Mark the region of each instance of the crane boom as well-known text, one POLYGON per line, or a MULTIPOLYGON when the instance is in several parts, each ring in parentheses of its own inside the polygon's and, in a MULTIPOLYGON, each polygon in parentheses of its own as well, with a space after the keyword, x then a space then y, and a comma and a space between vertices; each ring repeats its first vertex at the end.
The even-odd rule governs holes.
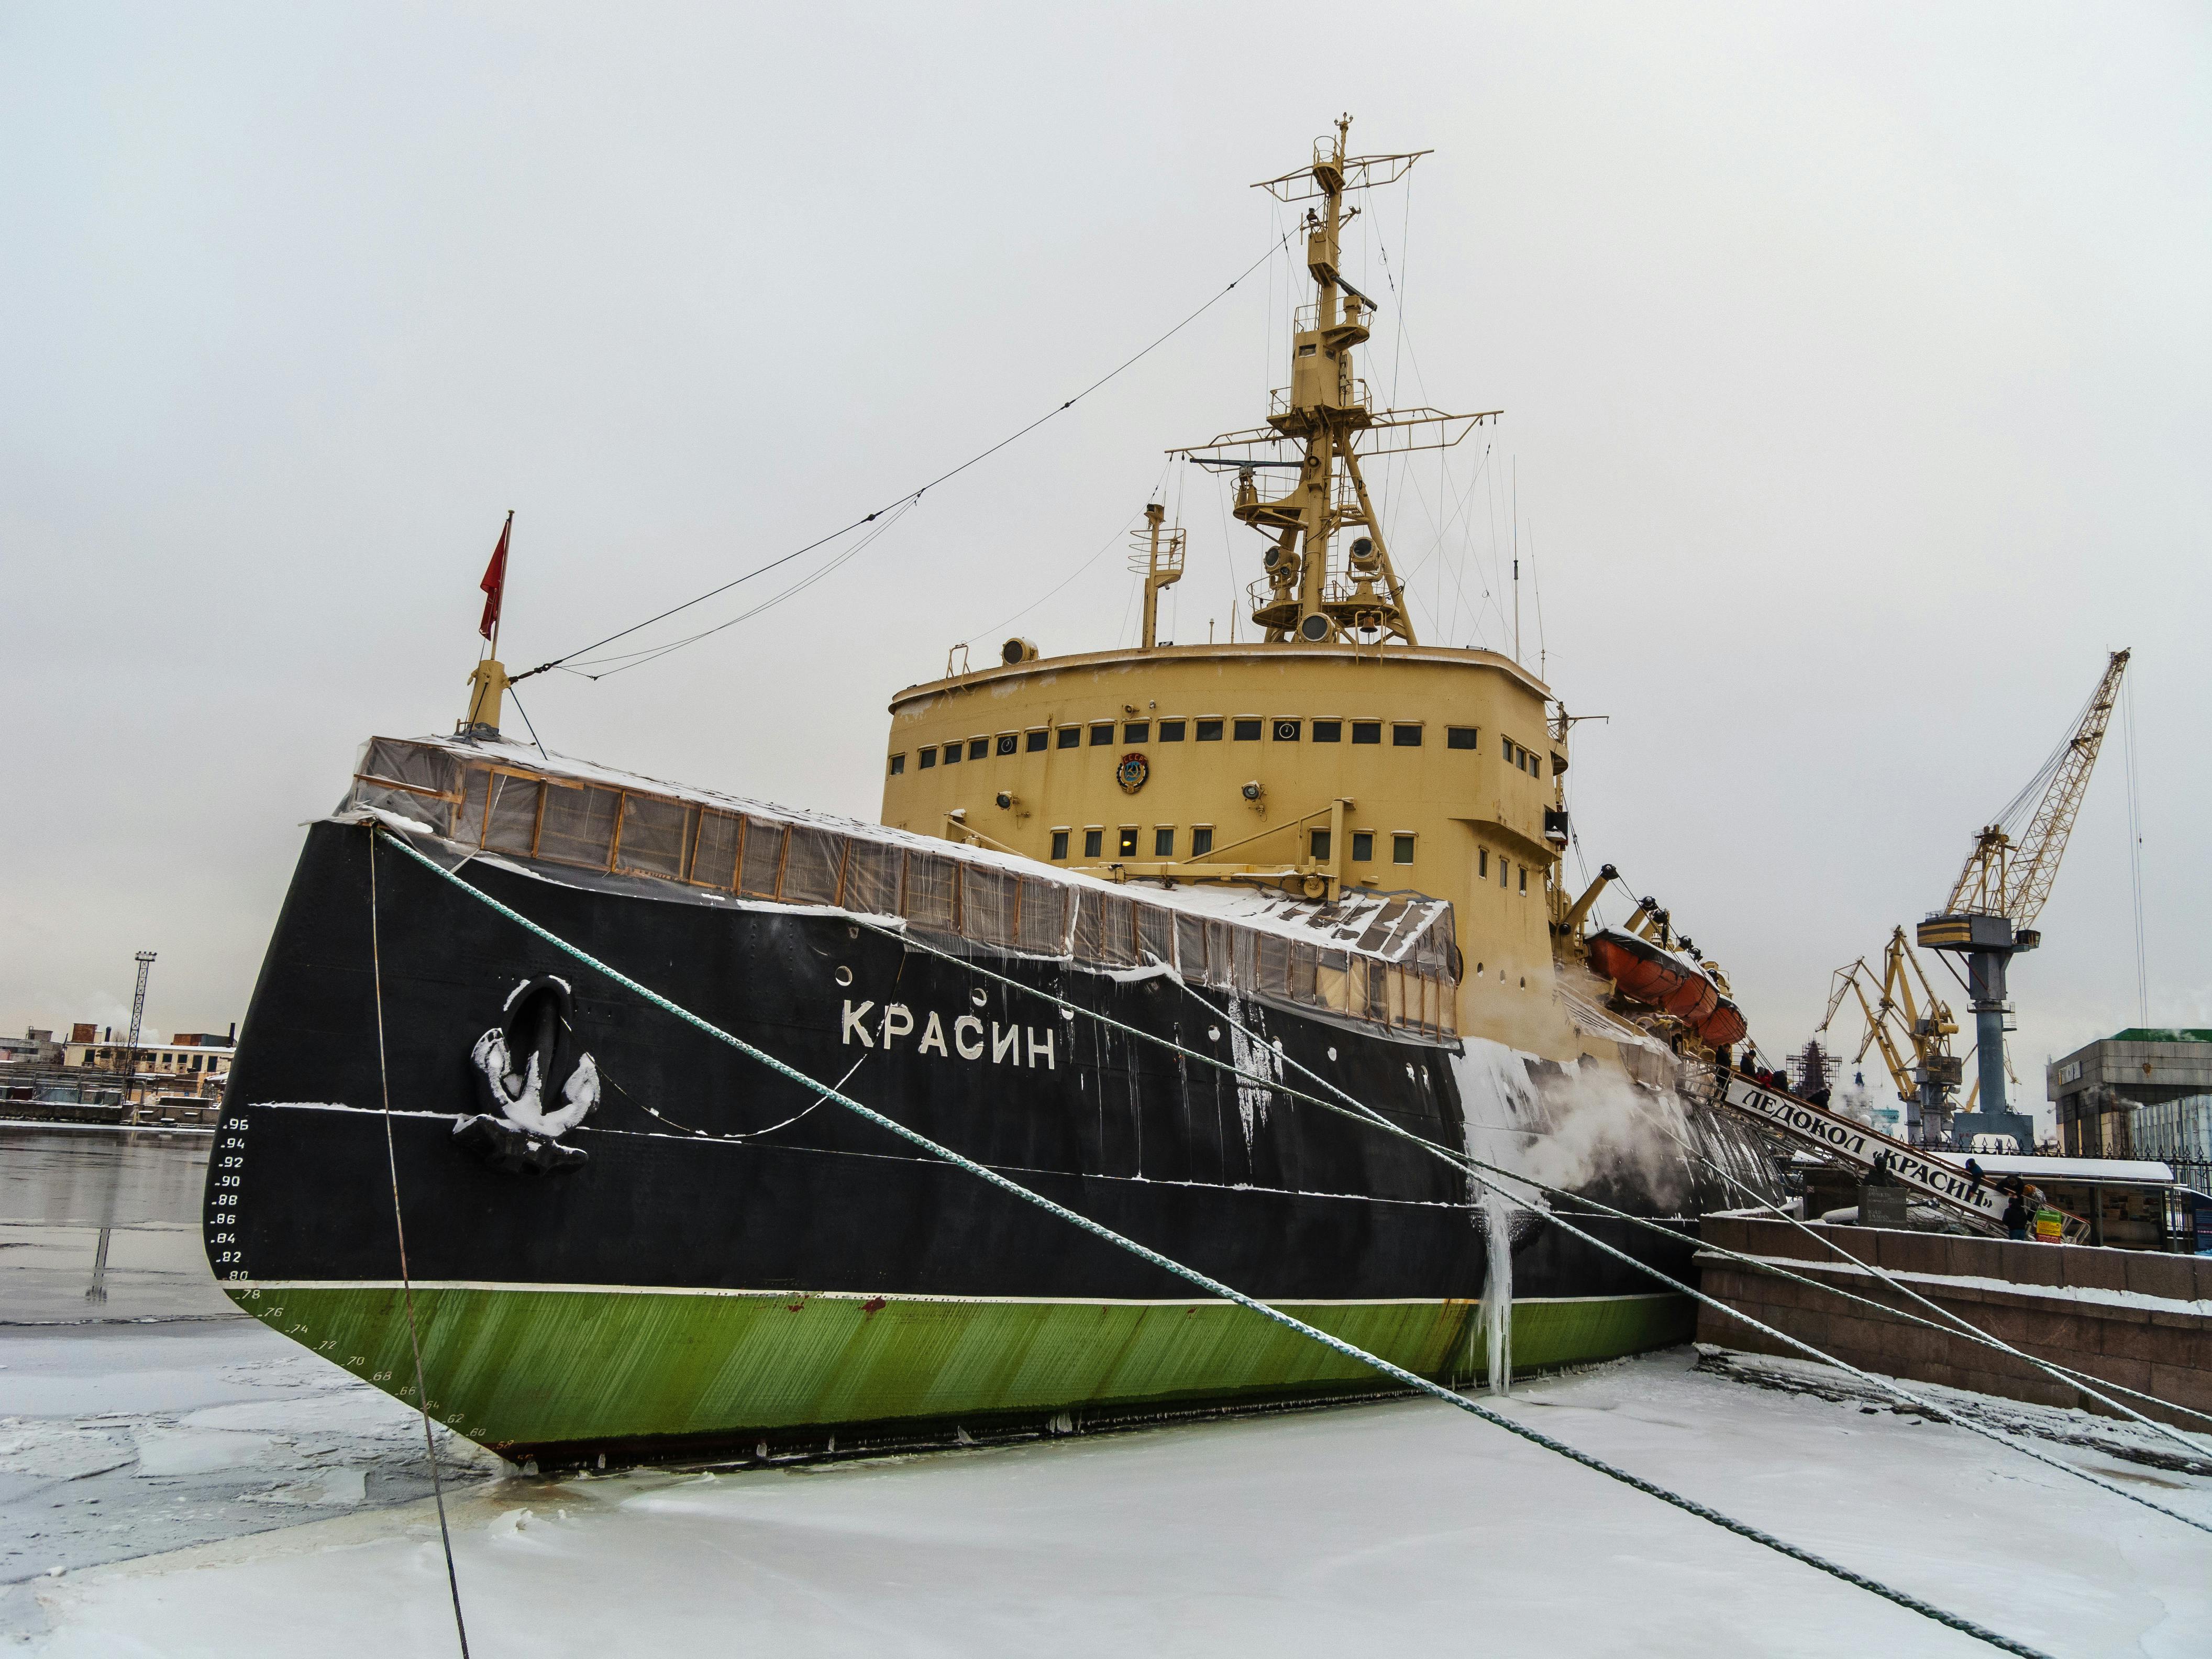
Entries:
POLYGON ((2068 736, 1995 823, 1981 830, 1944 908, 1945 913, 2002 915, 2011 921, 2015 934, 2029 930, 2046 902, 2110 721, 2130 650, 2112 652, 2099 683, 2068 736), (2014 842, 2007 826, 2018 822, 2033 800, 2025 828, 2014 842))
POLYGON ((1976 1028, 1980 1109, 1954 1122, 1961 1133, 2009 1133, 2019 1145, 2029 1144, 2033 1121, 2006 1108, 2008 1071, 2003 1051, 2009 961, 2017 951, 2033 950, 2041 941, 2032 924, 2047 899, 2109 722, 2130 652, 2114 652, 2069 733, 1993 823, 1981 830, 1944 910, 1921 921, 1915 934, 1920 946, 1955 952, 1962 958, 1976 1028), (2023 824, 2016 843, 2010 830, 2023 824))

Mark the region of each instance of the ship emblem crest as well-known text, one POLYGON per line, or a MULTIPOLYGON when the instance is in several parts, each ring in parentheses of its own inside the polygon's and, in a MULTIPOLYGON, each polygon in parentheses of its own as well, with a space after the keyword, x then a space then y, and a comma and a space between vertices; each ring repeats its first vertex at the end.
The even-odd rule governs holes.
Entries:
POLYGON ((1133 751, 1123 756, 1115 768, 1115 780, 1124 793, 1134 794, 1143 787, 1149 776, 1149 765, 1146 756, 1140 752, 1133 751))

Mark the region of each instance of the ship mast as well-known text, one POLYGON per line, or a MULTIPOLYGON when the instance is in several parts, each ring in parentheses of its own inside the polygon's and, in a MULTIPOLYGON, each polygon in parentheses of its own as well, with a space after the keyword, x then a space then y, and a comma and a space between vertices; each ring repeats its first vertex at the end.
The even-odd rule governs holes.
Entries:
POLYGON ((1257 185, 1286 204, 1305 203, 1306 262, 1315 294, 1292 317, 1291 386, 1273 393, 1267 428, 1222 434, 1208 443, 1174 451, 1202 465, 1237 471, 1234 515, 1273 540, 1262 560, 1265 574, 1250 590, 1253 618, 1268 641, 1320 644, 1364 639, 1418 643, 1401 582, 1370 501, 1361 458, 1451 446, 1498 411, 1457 416, 1431 409, 1373 411, 1365 382, 1354 374, 1354 349, 1369 339, 1376 303, 1343 276, 1340 257, 1341 231, 1361 210, 1344 204, 1347 192, 1395 182, 1425 151, 1352 157, 1347 149, 1349 114, 1337 120, 1334 135, 1316 140, 1311 164, 1257 185), (1333 552, 1343 532, 1351 532, 1340 559, 1333 552))

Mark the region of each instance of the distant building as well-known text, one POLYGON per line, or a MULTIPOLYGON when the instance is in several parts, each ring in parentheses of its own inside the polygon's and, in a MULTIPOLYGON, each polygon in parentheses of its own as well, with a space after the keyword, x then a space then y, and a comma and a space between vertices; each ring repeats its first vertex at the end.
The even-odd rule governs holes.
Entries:
POLYGON ((2186 1135, 2192 1122, 2202 1146, 2206 1114, 2212 1111, 2212 1029, 2129 1028, 2069 1054, 2046 1066, 2046 1096, 2056 1105, 2060 1154, 2069 1157, 2160 1158, 2170 1163, 2198 1161, 2212 1152, 2185 1153, 2163 1143, 2169 1135, 2186 1135), (2161 1142, 2148 1146, 2138 1138, 2138 1131, 2161 1142))
MULTIPOLYGON (((158 1089, 167 1093, 220 1096, 235 1049, 230 1038, 217 1034, 179 1032, 167 1043, 142 1041, 136 1052, 132 1086, 134 1090, 158 1089)), ((64 1048, 64 1065, 73 1069, 112 1073, 124 1063, 128 1048, 127 1035, 119 1038, 113 1030, 81 1024, 73 1028, 71 1040, 64 1048)))
POLYGON ((29 1028, 24 1038, 0 1037, 0 1065, 22 1065, 50 1066, 62 1063, 64 1045, 56 1042, 50 1029, 29 1028))

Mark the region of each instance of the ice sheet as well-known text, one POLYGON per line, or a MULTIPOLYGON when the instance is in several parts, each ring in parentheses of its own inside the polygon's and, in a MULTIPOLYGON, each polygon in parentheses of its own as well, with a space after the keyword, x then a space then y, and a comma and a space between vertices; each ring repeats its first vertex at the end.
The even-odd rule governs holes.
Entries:
MULTIPOLYGON (((1430 1402, 1413 1401, 890 1462, 710 1477, 659 1474, 502 1482, 454 1505, 458 1568, 475 1651, 483 1656, 742 1651, 799 1656, 1455 1653, 1842 1656, 1984 1653, 1978 1644, 1430 1402)), ((2002 1453, 1964 1432, 1845 1400, 1775 1391, 1697 1371, 1688 1349, 1522 1384, 1501 1407, 1571 1442, 2050 1651, 2070 1654, 2198 1654, 2212 1604, 2201 1534, 2002 1453)), ((137 1652, 229 1658, 306 1650, 343 1656, 453 1650, 434 1516, 421 1504, 51 1580, 30 1587, 55 1623, 30 1650, 60 1659, 137 1652)), ((2212 1482, 2069 1447, 2061 1454, 2212 1517, 2212 1482)))

